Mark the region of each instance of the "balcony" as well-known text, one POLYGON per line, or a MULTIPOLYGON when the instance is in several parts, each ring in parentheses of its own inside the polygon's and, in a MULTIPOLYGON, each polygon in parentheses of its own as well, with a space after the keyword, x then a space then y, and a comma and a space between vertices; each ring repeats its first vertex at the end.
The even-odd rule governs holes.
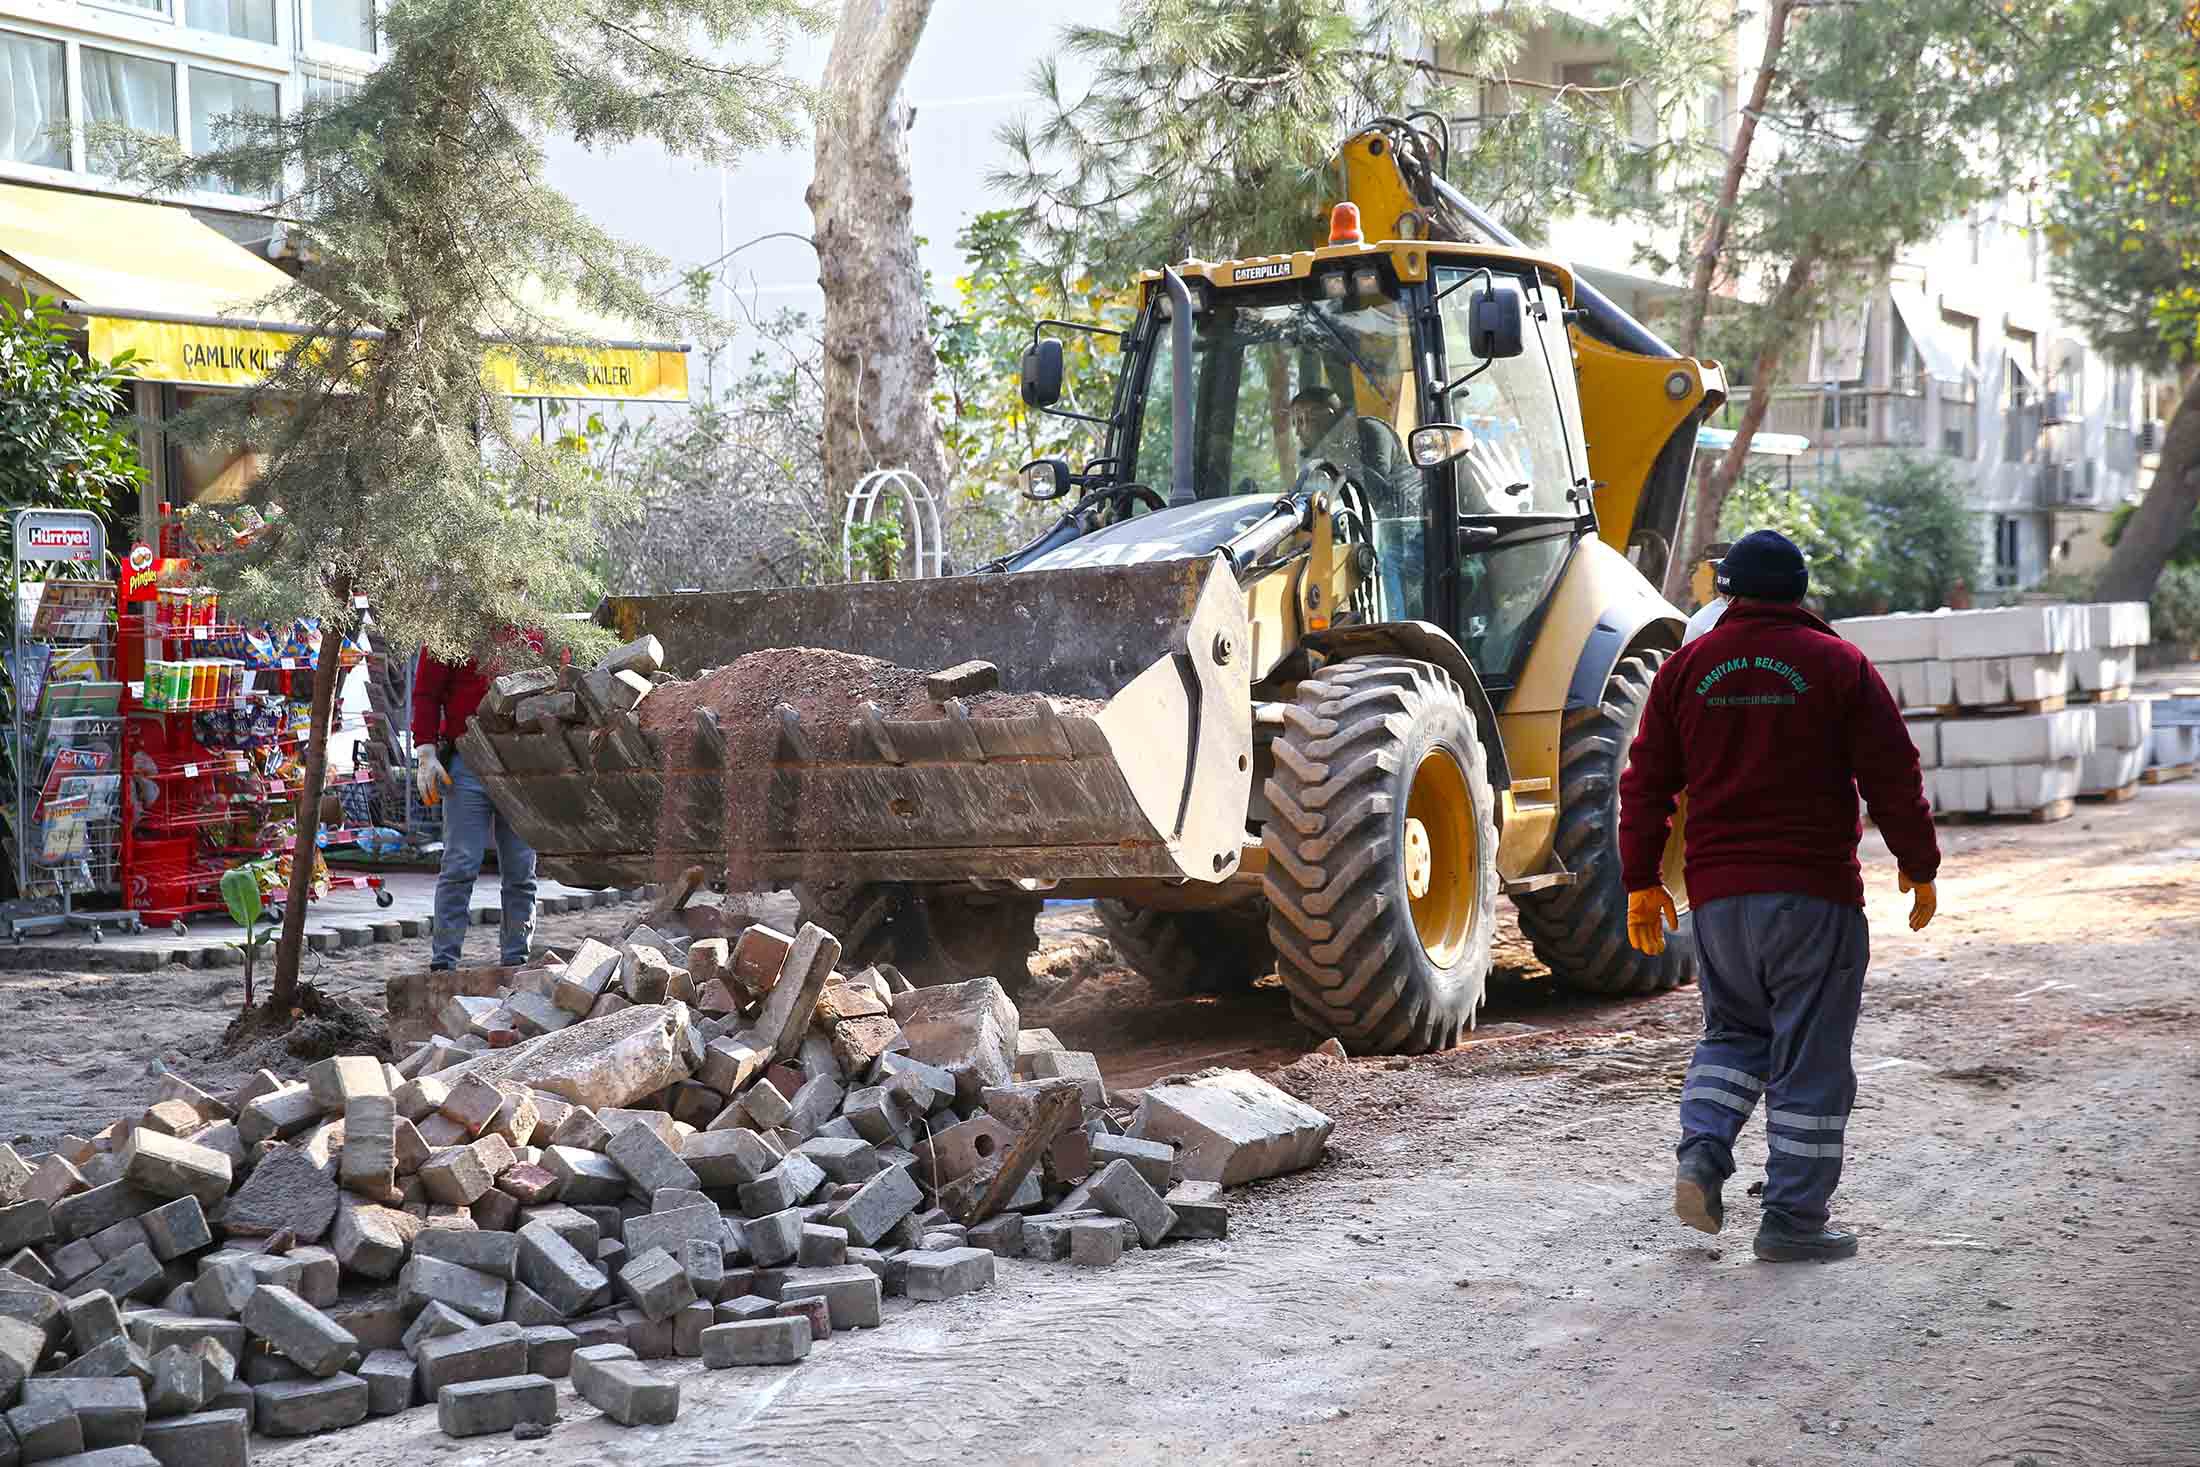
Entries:
MULTIPOLYGON (((1777 387, 1762 426, 1763 431, 1803 435, 1815 445, 1830 448, 1892 447, 1919 450, 1943 448, 1942 441, 1932 437, 1931 404, 1925 390, 1877 388, 1828 390, 1806 386, 1777 387)), ((1942 421, 1957 426, 1970 422, 1969 389, 1943 387, 1942 421)), ((1736 386, 1714 425, 1731 428, 1740 422, 1753 388, 1736 386)))

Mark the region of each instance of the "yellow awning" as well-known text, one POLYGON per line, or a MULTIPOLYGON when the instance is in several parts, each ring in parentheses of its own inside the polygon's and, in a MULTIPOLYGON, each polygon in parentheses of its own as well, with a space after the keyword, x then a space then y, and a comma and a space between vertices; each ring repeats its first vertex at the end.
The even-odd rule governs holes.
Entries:
MULTIPOLYGON (((261 319, 294 282, 284 272, 178 207, 0 183, 0 257, 13 264, 27 288, 64 299, 71 314, 85 318, 91 354, 104 360, 127 350, 137 354, 139 375, 147 380, 220 387, 248 387, 259 383, 298 336, 286 323, 261 319)), ((586 368, 587 386, 567 380, 533 384, 512 355, 493 352, 484 369, 495 389, 508 395, 681 402, 688 398, 686 351, 678 346, 619 341, 617 326, 568 308, 544 308, 545 317, 616 345, 570 349, 586 368)))

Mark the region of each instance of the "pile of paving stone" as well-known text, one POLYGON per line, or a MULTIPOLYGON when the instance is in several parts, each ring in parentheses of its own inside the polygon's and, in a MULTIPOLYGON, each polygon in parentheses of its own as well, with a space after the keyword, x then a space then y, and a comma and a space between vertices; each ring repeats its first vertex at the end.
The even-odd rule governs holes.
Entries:
POLYGON ((248 1434, 306 1435, 433 1403, 447 1434, 542 1433, 557 1416, 557 1377, 618 1423, 663 1423, 678 1414, 679 1386, 637 1362, 691 1356, 711 1367, 794 1364, 834 1332, 878 1327, 886 1297, 935 1302, 990 1287, 1000 1257, 1111 1265, 1128 1249, 1226 1235, 1223 1187, 1313 1164, 1329 1135, 1328 1118, 1244 1071, 1213 1071, 1110 1097, 1093 1058, 1030 1029, 992 978, 914 990, 888 968, 838 973, 839 943, 814 925, 793 937, 756 925, 735 939, 666 937, 648 928, 521 971, 501 997, 452 999, 437 1034, 394 1066, 366 1056, 325 1059, 293 1082, 262 1070, 234 1095, 218 1097, 171 1073, 148 1110, 29 1163, 0 1146, 0 1461, 226 1467, 248 1461, 248 1434))

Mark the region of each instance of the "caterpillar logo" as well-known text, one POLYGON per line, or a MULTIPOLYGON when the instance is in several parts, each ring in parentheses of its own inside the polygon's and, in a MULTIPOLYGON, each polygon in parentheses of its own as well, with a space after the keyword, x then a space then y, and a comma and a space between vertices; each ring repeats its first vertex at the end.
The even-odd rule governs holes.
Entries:
POLYGON ((1276 262, 1265 264, 1241 266, 1233 271, 1232 284, 1290 277, 1292 270, 1290 262, 1276 262))

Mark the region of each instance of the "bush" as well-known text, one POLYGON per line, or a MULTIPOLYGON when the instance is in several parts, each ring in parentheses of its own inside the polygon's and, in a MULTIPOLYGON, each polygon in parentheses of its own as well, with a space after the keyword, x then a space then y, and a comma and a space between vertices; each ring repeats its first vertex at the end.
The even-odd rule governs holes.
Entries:
POLYGON ((1810 593, 1830 616, 1849 615, 1874 595, 1878 551, 1864 503, 1838 490, 1784 488, 1762 478, 1744 478, 1729 493, 1720 518, 1721 537, 1732 541, 1753 530, 1772 529, 1788 537, 1801 549, 1810 570, 1810 593))
POLYGON ((2200 564, 2172 564, 2163 569, 2149 601, 2152 640, 2156 646, 2200 647, 2200 564))
POLYGON ((1875 555, 1871 579, 1872 605, 1857 607, 1858 611, 1930 611, 1946 604, 1958 580, 1975 589, 1979 579, 1981 550, 1976 517, 1966 505, 1954 474, 1941 461, 1898 458, 1868 473, 1844 475, 1838 482, 1838 489, 1861 500, 1873 530, 1875 555))

